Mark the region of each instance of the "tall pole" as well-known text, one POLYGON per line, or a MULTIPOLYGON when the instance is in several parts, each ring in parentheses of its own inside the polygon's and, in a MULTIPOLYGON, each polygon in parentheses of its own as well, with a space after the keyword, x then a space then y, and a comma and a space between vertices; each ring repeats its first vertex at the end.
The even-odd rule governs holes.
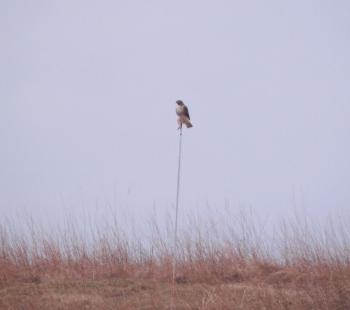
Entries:
POLYGON ((175 302, 174 304, 175 296, 176 274, 176 260, 178 251, 177 250, 177 243, 178 219, 179 201, 181 173, 181 169, 182 147, 182 125, 180 129, 179 139, 179 143, 178 164, 177 182, 176 199, 175 217, 174 238, 173 256, 172 277, 172 309, 175 309, 175 302))

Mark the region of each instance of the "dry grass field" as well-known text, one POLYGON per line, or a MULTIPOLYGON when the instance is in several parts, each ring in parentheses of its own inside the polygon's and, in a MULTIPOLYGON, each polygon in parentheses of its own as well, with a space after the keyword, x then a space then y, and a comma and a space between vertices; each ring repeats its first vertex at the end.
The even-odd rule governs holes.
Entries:
MULTIPOLYGON (((246 218, 242 218, 228 229, 218 229, 217 223, 207 223, 200 228, 193 225, 181 232, 178 243, 176 289, 176 309, 318 309, 350 309, 350 246, 349 229, 346 224, 330 224, 321 230, 313 231, 307 224, 296 221, 292 224, 282 224, 274 239, 267 242, 261 232, 246 218)), ((143 242, 129 239, 117 228, 107 227, 104 233, 98 230, 88 242, 72 228, 55 237, 33 227, 25 236, 15 232, 7 225, 0 226, 0 309, 102 309, 171 309, 172 283, 172 245, 155 227, 150 242, 143 242)))

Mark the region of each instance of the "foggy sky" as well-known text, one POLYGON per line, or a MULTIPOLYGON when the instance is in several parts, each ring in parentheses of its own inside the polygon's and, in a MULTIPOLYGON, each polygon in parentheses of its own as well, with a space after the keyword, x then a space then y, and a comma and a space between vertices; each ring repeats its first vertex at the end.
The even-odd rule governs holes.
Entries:
POLYGON ((139 217, 155 212, 172 212, 175 200, 176 184, 178 135, 174 102, 181 98, 188 106, 195 127, 184 131, 181 200, 181 212, 200 212, 206 205, 216 209, 250 207, 264 214, 286 214, 296 207, 304 209, 312 215, 323 215, 348 209, 350 198, 350 6, 349 1, 184 1, 90 1, 38 1, 0 0, 0 213, 5 216, 23 212, 58 219, 66 212, 107 212, 111 210, 125 210, 139 217))

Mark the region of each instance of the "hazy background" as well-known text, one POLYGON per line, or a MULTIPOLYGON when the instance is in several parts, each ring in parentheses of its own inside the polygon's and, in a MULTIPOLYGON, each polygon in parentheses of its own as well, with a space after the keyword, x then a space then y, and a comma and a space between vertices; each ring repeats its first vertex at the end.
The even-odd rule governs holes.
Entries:
POLYGON ((248 207, 266 216, 287 215, 297 207, 314 216, 325 217, 332 213, 343 213, 349 208, 350 196, 350 3, 346 1, 184 1, 76 1, 0 0, 0 216, 12 216, 24 213, 57 221, 67 214, 105 216, 112 210, 140 219, 153 213, 172 213, 175 202, 178 136, 174 102, 181 98, 189 107, 194 127, 184 132, 181 212, 211 212, 248 207))

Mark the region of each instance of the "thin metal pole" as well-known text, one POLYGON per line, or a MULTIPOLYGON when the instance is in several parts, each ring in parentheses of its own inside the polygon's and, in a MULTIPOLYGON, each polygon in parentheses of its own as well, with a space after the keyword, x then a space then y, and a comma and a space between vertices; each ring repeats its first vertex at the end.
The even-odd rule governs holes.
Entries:
POLYGON ((177 247, 177 241, 178 221, 179 199, 180 190, 181 170, 182 148, 182 127, 180 128, 179 145, 178 164, 177 183, 176 200, 175 217, 174 238, 173 258, 172 275, 172 309, 176 308, 174 303, 175 297, 176 274, 176 269, 177 247))

